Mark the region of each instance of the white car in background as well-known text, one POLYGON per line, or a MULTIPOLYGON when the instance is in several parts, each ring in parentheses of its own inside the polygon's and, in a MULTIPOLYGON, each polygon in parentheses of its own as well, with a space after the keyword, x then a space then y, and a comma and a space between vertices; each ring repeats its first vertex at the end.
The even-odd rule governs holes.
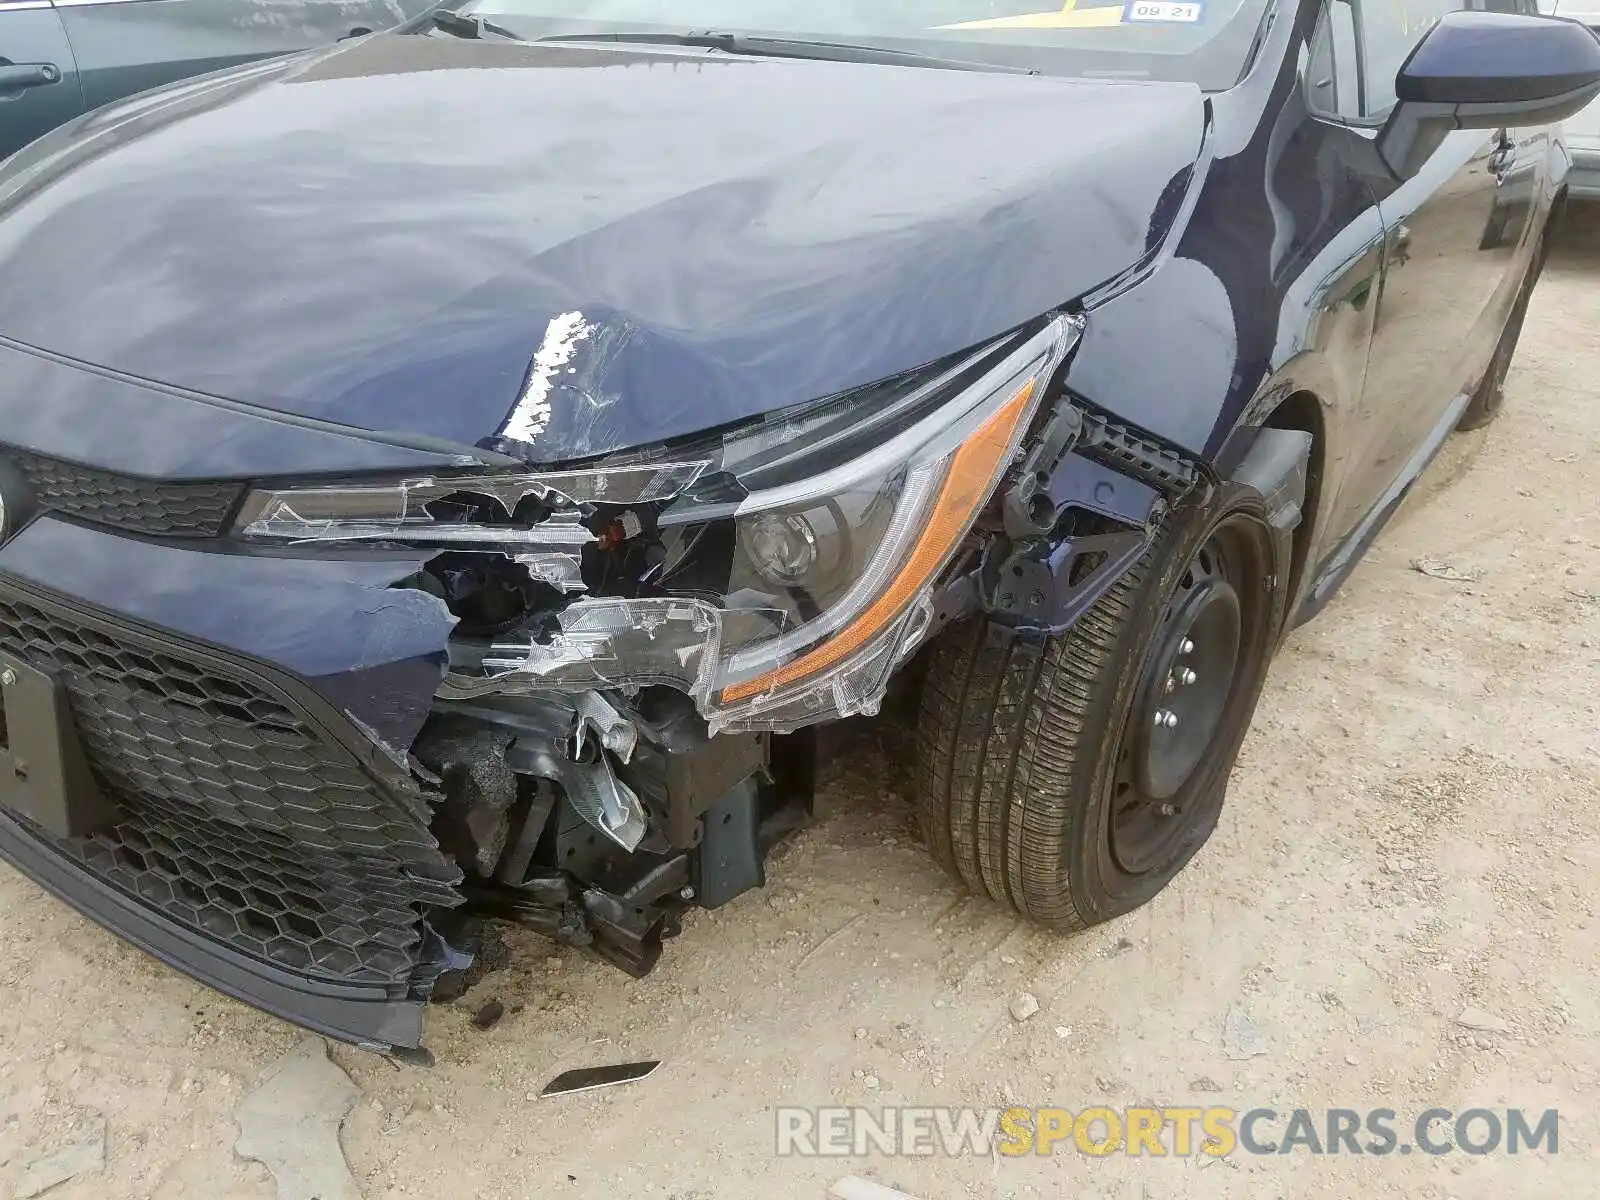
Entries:
MULTIPOLYGON (((1563 122, 1566 141, 1573 160, 1568 186, 1568 198, 1600 202, 1600 100, 1563 122)), ((1600 0, 1547 0, 1539 5, 1541 10, 1581 21, 1600 31, 1600 0)))

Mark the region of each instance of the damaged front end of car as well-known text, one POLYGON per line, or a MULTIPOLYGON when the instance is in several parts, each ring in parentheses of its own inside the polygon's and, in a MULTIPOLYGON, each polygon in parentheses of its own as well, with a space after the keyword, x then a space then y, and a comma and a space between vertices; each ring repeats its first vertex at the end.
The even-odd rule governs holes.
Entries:
POLYGON ((935 367, 682 445, 560 469, 320 482, 253 490, 239 511, 234 530, 245 543, 299 556, 358 549, 431 553, 398 587, 430 597, 452 615, 446 665, 421 733, 401 752, 435 811, 429 830, 462 873, 459 910, 438 928, 459 927, 462 915, 505 918, 598 954, 636 976, 651 970, 686 905, 717 906, 762 883, 765 850, 810 810, 810 726, 879 709, 892 675, 944 617, 958 563, 982 557, 979 524, 1045 409, 1078 336, 1081 319, 1061 314, 935 367))
POLYGON ((1063 631, 1142 555, 1169 502, 1194 487, 1202 469, 1069 398, 1063 382, 1084 318, 1058 312, 985 346, 895 379, 676 445, 550 469, 339 481, 258 489, 246 497, 234 529, 246 542, 299 554, 364 547, 431 551, 421 568, 395 586, 433 598, 454 620, 432 708, 404 759, 432 807, 431 834, 462 874, 457 908, 429 915, 442 958, 426 973, 459 979, 481 918, 505 919, 597 955, 637 977, 650 971, 688 906, 717 907, 763 883, 766 851, 810 814, 816 724, 879 711, 894 674, 943 625, 976 612, 1038 636, 1063 631))
MULTIPOLYGON (((510 920, 643 976, 690 906, 716 907, 761 884, 766 851, 810 812, 815 725, 879 710, 895 672, 946 623, 979 612, 1034 636, 1063 631, 1143 553, 1168 504, 1203 481, 1204 468, 1120 426, 1067 391, 1064 379, 1085 318, 1057 312, 982 347, 891 380, 672 445, 557 466, 516 464, 512 437, 479 460, 435 454, 430 469, 266 480, 236 491, 175 484, 138 510, 71 507, 111 485, 31 476, 9 492, 36 498, 41 511, 0 548, 0 665, 57 683, 72 713, 52 729, 63 759, 87 762, 105 804, 71 810, 0 809, 0 854, 98 920, 209 983, 304 1025, 379 1050, 417 1047, 425 1001, 454 993, 472 976, 488 921, 510 920)), ((240 452, 254 435, 233 416, 207 409, 240 452)))

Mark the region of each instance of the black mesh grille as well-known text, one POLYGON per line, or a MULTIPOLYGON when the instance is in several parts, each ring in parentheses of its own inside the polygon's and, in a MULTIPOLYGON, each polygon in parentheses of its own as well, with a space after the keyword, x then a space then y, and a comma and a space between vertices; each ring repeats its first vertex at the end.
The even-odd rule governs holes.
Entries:
POLYGON ((147 798, 124 799, 127 820, 109 833, 93 839, 61 843, 63 849, 108 882, 178 920, 246 952, 285 967, 348 982, 402 983, 410 977, 420 933, 414 894, 387 868, 355 856, 308 853, 292 837, 266 830, 241 828, 203 815, 186 805, 147 798))
POLYGON ((87 840, 57 840, 57 846, 117 888, 239 950, 315 977, 348 982, 404 982, 413 969, 425 908, 457 904, 459 872, 441 853, 426 827, 429 809, 419 793, 405 796, 378 785, 349 752, 301 713, 290 697, 248 671, 192 660, 133 631, 115 631, 36 605, 0 588, 0 648, 57 675, 67 687, 79 735, 98 779, 119 804, 124 821, 110 832, 87 840))
POLYGON ((15 463, 28 480, 42 507, 90 521, 134 532, 166 536, 218 536, 224 531, 243 490, 240 484, 224 482, 162 482, 111 473, 20 451, 5 451, 5 457, 15 463))

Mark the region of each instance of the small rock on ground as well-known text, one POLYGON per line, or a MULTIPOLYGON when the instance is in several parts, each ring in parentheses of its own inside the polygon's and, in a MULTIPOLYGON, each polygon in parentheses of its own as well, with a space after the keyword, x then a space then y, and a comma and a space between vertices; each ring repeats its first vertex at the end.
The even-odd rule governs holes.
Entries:
POLYGON ((490 1000, 477 1010, 472 1019, 472 1025, 478 1030, 488 1030, 498 1023, 504 1015, 506 1010, 502 1002, 498 1000, 490 1000))
POLYGON ((1506 1021, 1491 1014, 1480 1008, 1468 1005, 1456 1019, 1457 1024, 1468 1029, 1506 1034, 1510 1031, 1510 1026, 1506 1021))
POLYGON ((1267 1049, 1264 1038, 1252 1019, 1240 1008, 1236 1006, 1229 1009, 1225 1015, 1222 1034, 1222 1043, 1224 1052, 1228 1058, 1237 1061, 1267 1054, 1267 1049))
POLYGON ((1038 1000, 1032 993, 1024 992, 1014 997, 1009 1004, 1009 1011, 1014 1020, 1021 1022, 1028 1020, 1040 1010, 1040 1004, 1038 1000))
POLYGON ((29 1163, 23 1169, 13 1194, 17 1200, 27 1200, 77 1176, 100 1171, 104 1168, 105 1134, 105 1121, 101 1118, 87 1128, 73 1143, 29 1163))
POLYGON ((240 1132, 234 1148, 241 1156, 262 1162, 274 1176, 278 1200, 361 1200, 360 1190, 347 1165, 339 1139, 339 1129, 360 1093, 342 1069, 329 1059, 326 1044, 321 1038, 309 1037, 265 1072, 261 1081, 242 1101, 235 1113, 240 1132))

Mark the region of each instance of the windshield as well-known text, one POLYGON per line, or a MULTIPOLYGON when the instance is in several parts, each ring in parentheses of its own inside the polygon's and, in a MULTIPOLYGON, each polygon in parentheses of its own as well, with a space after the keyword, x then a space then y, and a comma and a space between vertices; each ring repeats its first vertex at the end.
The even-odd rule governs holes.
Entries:
POLYGON ((1062 75, 1191 81, 1210 91, 1232 87, 1245 67, 1268 0, 947 0, 464 0, 456 11, 481 17, 524 39, 587 33, 732 34, 844 43, 1062 75))

